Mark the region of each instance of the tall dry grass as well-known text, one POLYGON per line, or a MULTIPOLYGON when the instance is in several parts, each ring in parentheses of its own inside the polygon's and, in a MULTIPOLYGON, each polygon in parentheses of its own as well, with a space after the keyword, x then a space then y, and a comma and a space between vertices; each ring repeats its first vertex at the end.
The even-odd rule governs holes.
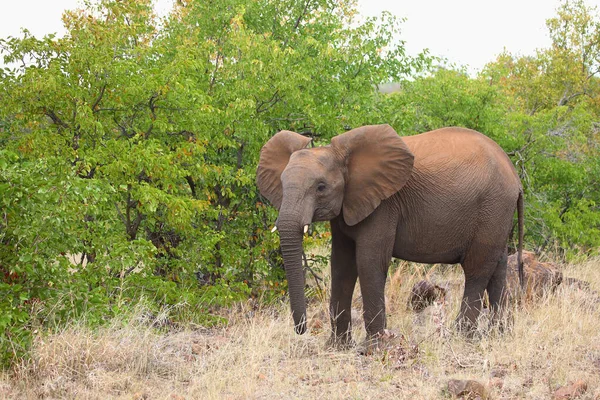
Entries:
MULTIPOLYGON (((309 309, 310 333, 300 337, 294 334, 287 307, 283 305, 259 309, 249 302, 230 312, 228 326, 210 329, 192 327, 179 331, 159 332, 142 318, 132 318, 130 324, 116 319, 111 325, 92 331, 78 324, 51 335, 40 334, 36 339, 31 360, 0 376, 0 397, 13 399, 64 398, 71 399, 288 399, 292 398, 329 399, 369 399, 373 398, 426 399, 451 398, 446 388, 450 378, 475 379, 488 386, 489 397, 499 399, 549 399, 558 386, 580 379, 587 383, 588 389, 581 399, 600 399, 600 297, 592 291, 600 291, 600 259, 581 264, 564 266, 563 274, 589 281, 591 291, 565 286, 539 300, 515 309, 511 322, 504 333, 481 331, 476 340, 469 340, 453 331, 452 322, 460 302, 462 276, 459 268, 438 266, 432 269, 402 263, 390 276, 387 297, 390 329, 398 335, 387 350, 367 356, 357 354, 357 349, 335 351, 324 348, 329 333, 326 301, 314 300, 309 309), (449 294, 446 303, 438 303, 417 314, 407 310, 406 306, 411 286, 426 274, 433 281, 448 288, 449 294)), ((365 337, 362 319, 355 317, 354 338, 359 342, 365 337)), ((360 294, 356 294, 354 314, 360 316, 360 294)))

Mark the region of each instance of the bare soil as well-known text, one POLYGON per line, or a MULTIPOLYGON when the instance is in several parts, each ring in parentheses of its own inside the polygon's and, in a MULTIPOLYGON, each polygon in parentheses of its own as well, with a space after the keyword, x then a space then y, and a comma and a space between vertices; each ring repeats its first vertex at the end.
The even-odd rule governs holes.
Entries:
POLYGON ((265 308, 248 301, 228 313, 228 326, 208 329, 196 326, 158 331, 140 317, 128 323, 119 320, 94 331, 77 324, 54 334, 40 333, 35 342, 31 360, 0 376, 0 398, 9 399, 369 399, 441 399, 453 397, 452 390, 464 380, 485 389, 483 396, 492 399, 555 399, 562 386, 577 385, 576 399, 600 399, 600 303, 595 291, 600 291, 600 259, 584 263, 562 266, 563 275, 589 282, 589 288, 563 286, 537 300, 514 306, 505 331, 481 329, 473 340, 454 332, 453 324, 462 292, 462 274, 458 267, 435 266, 431 268, 404 262, 391 274, 387 290, 389 346, 369 355, 360 355, 361 342, 364 338, 360 293, 355 298, 354 336, 359 345, 347 350, 334 350, 324 347, 328 336, 327 293, 313 298, 309 308, 309 333, 300 337, 294 333, 286 303, 265 308), (408 309, 407 304, 412 285, 425 277, 447 290, 446 298, 417 313, 408 309))

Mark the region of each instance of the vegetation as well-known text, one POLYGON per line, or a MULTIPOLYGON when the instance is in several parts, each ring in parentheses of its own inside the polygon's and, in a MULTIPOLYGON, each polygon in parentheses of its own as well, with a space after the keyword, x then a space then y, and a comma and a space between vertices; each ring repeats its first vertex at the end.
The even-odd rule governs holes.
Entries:
POLYGON ((255 1, 243 0, 178 2, 165 21, 156 20, 150 0, 99 0, 64 14, 66 37, 37 39, 28 34, 0 42, 6 63, 13 63, 0 74, 0 115, 2 227, 0 232, 1 280, 0 320, 2 356, 11 357, 27 345, 29 334, 39 324, 52 326, 84 314, 90 323, 98 323, 143 297, 156 308, 185 303, 185 318, 205 319, 213 306, 227 305, 250 295, 272 297, 285 285, 276 235, 269 234, 275 211, 260 199, 255 186, 255 171, 260 148, 274 132, 285 128, 316 136, 330 137, 348 127, 368 123, 376 94, 372 88, 388 79, 403 79, 422 67, 428 59, 405 57, 402 47, 391 44, 399 22, 389 14, 354 25, 351 4, 327 1, 255 1))
MULTIPOLYGON (((489 399, 538 399, 565 398, 596 399, 600 394, 600 312, 597 295, 561 285, 558 292, 516 310, 510 334, 489 335, 470 341, 447 327, 457 313, 461 295, 462 272, 460 268, 437 268, 428 275, 435 282, 448 284, 449 302, 439 302, 417 315, 405 310, 410 289, 422 276, 404 261, 391 277, 388 292, 389 325, 400 335, 388 351, 368 356, 358 356, 355 349, 344 351, 325 349, 324 344, 329 334, 328 328, 327 301, 314 301, 309 308, 310 334, 299 336, 294 333, 287 306, 257 308, 253 302, 244 303, 239 309, 228 313, 229 326, 178 331, 157 331, 144 317, 143 310, 137 310, 138 318, 124 321, 122 317, 115 318, 110 324, 93 330, 81 325, 72 325, 52 335, 36 338, 30 361, 19 365, 12 377, 0 374, 0 393, 4 390, 7 398, 30 399, 48 398, 125 399, 251 398, 412 399, 452 399, 448 386, 450 379, 474 379, 486 387, 489 399), (553 396, 557 388, 581 380, 588 386, 582 397, 553 396)), ((600 263, 598 259, 565 268, 562 273, 589 281, 594 288, 600 288, 600 263)), ((355 321, 353 336, 360 341, 366 332, 360 318, 355 321)), ((356 299, 353 312, 360 313, 362 301, 356 299)))
POLYGON ((477 77, 472 78, 459 69, 439 68, 429 75, 407 83, 400 92, 383 99, 382 115, 401 131, 410 134, 453 125, 468 127, 484 133, 499 143, 512 158, 526 190, 526 239, 528 246, 538 251, 552 251, 556 256, 570 260, 596 254, 600 246, 600 135, 600 63, 600 16, 595 8, 587 7, 583 1, 565 1, 557 11, 557 16, 546 21, 553 44, 550 48, 538 50, 535 55, 517 57, 507 53, 500 54, 495 61, 489 63, 477 77))
MULTIPOLYGON (((436 66, 426 52, 409 58, 398 40, 399 20, 388 14, 358 22, 354 1, 254 0, 178 1, 164 21, 155 17, 151 0, 87 0, 80 9, 64 13, 65 37, 34 38, 25 30, 22 37, 0 39, 0 49, 7 67, 0 70, 0 363, 7 365, 29 349, 35 330, 58 329, 84 315, 87 325, 99 325, 143 301, 153 314, 168 309, 172 321, 194 321, 208 326, 223 320, 216 310, 252 296, 268 302, 286 292, 277 236, 269 233, 276 213, 256 192, 255 170, 261 146, 278 130, 291 129, 324 142, 347 129, 371 123, 389 123, 404 136, 444 126, 459 125, 479 130, 496 140, 512 158, 526 187, 526 246, 569 260, 590 257, 600 249, 600 215, 599 100, 600 15, 582 1, 565 1, 547 25, 554 44, 529 56, 500 55, 475 78, 458 68, 436 66), (375 87, 389 81, 401 83, 401 90, 388 96, 379 93, 375 87)), ((313 233, 313 241, 327 241, 326 228, 319 226, 313 233)))

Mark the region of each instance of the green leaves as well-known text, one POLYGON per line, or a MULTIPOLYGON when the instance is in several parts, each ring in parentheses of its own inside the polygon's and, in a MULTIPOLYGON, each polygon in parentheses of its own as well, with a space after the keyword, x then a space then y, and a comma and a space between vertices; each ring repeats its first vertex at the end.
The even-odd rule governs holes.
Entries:
POLYGON ((600 139, 596 122, 600 116, 597 60, 597 41, 593 41, 600 33, 600 17, 595 9, 587 8, 582 1, 566 1, 559 9, 558 16, 548 21, 553 44, 551 48, 540 49, 535 56, 516 57, 504 52, 475 79, 463 72, 441 68, 431 74, 402 84, 399 91, 381 99, 378 107, 383 120, 388 120, 400 133, 411 134, 452 125, 457 125, 477 130, 491 137, 507 151, 518 171, 526 192, 526 238, 528 245, 538 251, 551 250, 568 259, 582 255, 597 254, 600 247, 599 202, 600 187, 598 180, 600 139))
POLYGON ((143 297, 159 308, 183 302, 190 308, 179 315, 209 321, 211 309, 265 291, 277 297, 285 286, 277 236, 269 233, 276 211, 264 204, 255 187, 255 171, 261 146, 278 130, 291 129, 324 142, 345 130, 365 124, 389 123, 406 135, 450 125, 464 126, 487 133, 511 155, 527 192, 527 241, 541 251, 557 244, 567 257, 595 252, 600 247, 599 164, 597 51, 598 15, 579 1, 563 3, 557 17, 548 21, 553 46, 527 58, 502 54, 475 80, 459 70, 429 69, 432 60, 425 52, 411 59, 398 39, 400 20, 388 14, 358 22, 353 1, 256 0, 180 1, 163 21, 156 20, 150 0, 101 0, 84 2, 83 9, 64 13, 66 36, 37 39, 25 31, 22 38, 0 39, 0 52, 13 66, 0 72, 0 339, 5 362, 26 350, 32 327, 63 323, 84 313, 90 323, 99 323, 125 306, 143 297), (401 91, 388 96, 374 90, 385 82, 398 82, 401 91))
POLYGON ((0 224, 0 280, 9 294, 0 303, 3 327, 12 333, 36 324, 52 322, 59 324, 85 312, 87 320, 99 322, 122 306, 143 296, 159 307, 185 301, 201 315, 210 312, 210 306, 230 303, 262 288, 282 287, 263 283, 283 280, 276 235, 269 234, 276 212, 262 203, 255 186, 255 172, 260 148, 277 130, 290 129, 325 139, 352 127, 376 121, 376 84, 410 76, 426 62, 426 56, 413 61, 393 40, 398 31, 398 21, 389 15, 360 24, 353 20, 353 2, 270 0, 179 1, 163 22, 155 18, 150 0, 86 0, 82 9, 64 13, 66 36, 9 38, 0 41, 0 50, 7 61, 17 64, 0 75, 0 200, 4 220, 0 224))

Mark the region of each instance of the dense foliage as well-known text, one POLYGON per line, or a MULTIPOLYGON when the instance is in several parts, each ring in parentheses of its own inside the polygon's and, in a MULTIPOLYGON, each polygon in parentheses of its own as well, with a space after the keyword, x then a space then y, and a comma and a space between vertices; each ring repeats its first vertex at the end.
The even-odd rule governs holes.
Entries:
POLYGON ((275 211, 261 200, 255 186, 255 171, 261 145, 276 131, 286 128, 326 139, 349 127, 370 123, 376 93, 372 88, 390 79, 401 80, 423 67, 427 57, 408 58, 401 45, 392 45, 399 22, 389 15, 355 24, 353 3, 324 0, 258 0, 179 1, 164 21, 155 17, 151 0, 100 0, 85 2, 84 8, 64 13, 65 37, 35 38, 25 31, 23 37, 3 39, 0 44, 7 66, 0 73, 0 200, 2 218, 0 228, 0 347, 8 359, 21 351, 35 326, 58 324, 84 313, 90 323, 98 323, 129 304, 145 298, 154 308, 181 305, 186 318, 207 318, 213 305, 223 305, 253 295, 281 294, 284 283, 277 236, 270 233, 275 211))
POLYGON ((473 79, 459 69, 441 68, 429 75, 404 84, 401 90, 384 99, 381 104, 382 117, 404 134, 413 134, 445 126, 457 125, 475 129, 491 137, 507 151, 518 170, 526 192, 526 245, 539 252, 548 251, 559 257, 570 259, 597 254, 600 246, 600 124, 600 17, 596 9, 588 7, 580 0, 564 2, 557 11, 557 16, 546 21, 553 44, 550 48, 538 50, 535 55, 517 57, 507 53, 501 54, 473 79))
POLYGON ((456 68, 429 68, 431 60, 424 54, 410 58, 397 40, 399 21, 392 16, 357 21, 353 0, 259 0, 179 1, 163 21, 155 16, 151 0, 95 0, 63 15, 66 36, 35 38, 25 31, 22 37, 0 39, 0 49, 7 67, 0 70, 0 350, 5 362, 26 350, 31 333, 39 327, 56 326, 82 315, 94 325, 142 299, 155 309, 174 306, 173 318, 198 319, 210 324, 212 307, 229 304, 252 295, 270 299, 286 290, 277 236, 269 233, 275 217, 274 210, 262 201, 255 186, 255 170, 261 146, 278 130, 290 129, 324 141, 347 129, 370 123, 390 123, 404 136, 444 126, 459 125, 485 132, 510 154, 525 184, 527 246, 567 257, 594 254, 600 246, 600 161, 598 155, 600 17, 581 1, 566 1, 548 25, 554 45, 525 58, 503 53, 475 78, 456 68), (376 86, 389 81, 400 82, 401 90, 390 95, 379 94, 376 86))

